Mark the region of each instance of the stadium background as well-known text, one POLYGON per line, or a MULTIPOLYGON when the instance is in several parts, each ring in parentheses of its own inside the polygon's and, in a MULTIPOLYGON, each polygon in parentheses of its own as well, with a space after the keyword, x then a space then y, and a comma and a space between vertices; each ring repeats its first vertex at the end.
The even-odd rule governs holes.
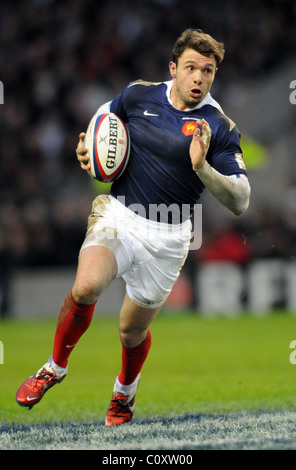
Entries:
MULTIPOLYGON (((254 304, 259 310, 262 297, 269 295, 261 310, 278 308, 296 310, 293 294, 296 224, 295 132, 296 120, 296 106, 290 103, 290 83, 296 79, 295 49, 296 37, 296 6, 293 0, 201 2, 196 3, 177 0, 122 0, 99 2, 92 0, 55 1, 49 0, 2 1, 0 9, 0 78, 4 86, 4 104, 0 106, 0 124, 1 146, 0 169, 0 313, 2 317, 46 314, 57 315, 57 309, 73 280, 78 252, 83 238, 92 200, 97 192, 107 191, 108 187, 94 183, 82 173, 75 155, 78 136, 100 104, 114 97, 131 81, 140 78, 153 81, 169 79, 168 66, 172 45, 179 34, 187 27, 201 28, 226 44, 226 55, 211 93, 224 110, 237 124, 243 136, 242 144, 252 189, 250 208, 244 216, 237 218, 226 211, 208 194, 203 195, 203 244, 200 250, 191 252, 180 279, 167 303, 167 308, 190 308, 197 313, 209 310, 236 313, 250 307, 251 286, 265 285, 254 304), (216 304, 201 304, 200 281, 217 292, 216 304), (236 297, 227 300, 227 288, 234 285, 239 276, 240 281, 236 288, 236 297), (211 273, 223 268, 225 285, 211 273)), ((107 293, 101 311, 117 313, 117 303, 123 294, 122 285, 118 284, 111 296, 107 293)))

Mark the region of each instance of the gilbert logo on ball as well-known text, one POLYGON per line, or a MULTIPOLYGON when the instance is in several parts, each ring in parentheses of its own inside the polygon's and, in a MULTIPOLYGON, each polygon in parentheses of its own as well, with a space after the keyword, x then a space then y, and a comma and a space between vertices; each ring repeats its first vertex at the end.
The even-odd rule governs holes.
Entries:
POLYGON ((113 113, 106 113, 102 114, 95 114, 90 122, 85 135, 84 146, 88 149, 88 153, 90 166, 89 174, 94 178, 102 182, 109 183, 119 178, 125 169, 129 159, 130 151, 130 136, 127 128, 118 116, 113 113))

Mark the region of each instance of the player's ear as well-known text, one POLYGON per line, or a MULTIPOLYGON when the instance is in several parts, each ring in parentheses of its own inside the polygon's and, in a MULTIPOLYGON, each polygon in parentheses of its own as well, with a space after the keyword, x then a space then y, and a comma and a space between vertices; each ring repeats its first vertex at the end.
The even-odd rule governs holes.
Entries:
POLYGON ((176 74, 176 70, 177 66, 175 62, 171 61, 169 63, 169 70, 172 77, 173 78, 175 78, 176 74))

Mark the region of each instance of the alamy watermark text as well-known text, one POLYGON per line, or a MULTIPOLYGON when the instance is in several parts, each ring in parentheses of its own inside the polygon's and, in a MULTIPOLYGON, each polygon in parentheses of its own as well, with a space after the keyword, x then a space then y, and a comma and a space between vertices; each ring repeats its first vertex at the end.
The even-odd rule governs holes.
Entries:
POLYGON ((292 340, 294 341, 291 341, 290 345, 290 349, 295 349, 291 352, 290 357, 290 363, 294 365, 296 364, 296 340, 292 340))
POLYGON ((0 364, 4 364, 4 347, 2 341, 0 341, 0 364))
POLYGON ((289 88, 294 90, 290 93, 289 99, 291 104, 295 105, 296 103, 296 80, 292 80, 294 81, 291 81, 289 88))
POLYGON ((134 222, 134 218, 131 214, 137 217, 137 231, 140 238, 142 237, 147 240, 152 240, 160 238, 170 240, 178 236, 185 241, 190 234, 189 250, 196 250, 200 248, 202 243, 202 204, 196 204, 192 207, 188 204, 172 204, 168 206, 165 204, 150 204, 147 209, 141 204, 135 203, 126 206, 125 196, 117 196, 117 201, 122 203, 123 208, 128 209, 127 217, 121 217, 121 213, 117 214, 117 218, 113 220, 109 228, 102 230, 99 228, 94 232, 97 239, 125 239, 129 233, 131 221, 134 222), (191 211, 194 215, 191 222, 190 218, 191 211), (155 221, 161 222, 155 226, 155 221))
POLYGON ((0 104, 4 104, 4 86, 2 81, 0 81, 0 104))

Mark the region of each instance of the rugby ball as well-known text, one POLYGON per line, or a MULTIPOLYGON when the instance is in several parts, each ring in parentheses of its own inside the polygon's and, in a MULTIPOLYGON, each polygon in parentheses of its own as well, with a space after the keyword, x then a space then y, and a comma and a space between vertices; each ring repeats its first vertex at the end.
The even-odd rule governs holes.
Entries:
POLYGON ((96 113, 91 120, 87 129, 84 141, 84 145, 88 152, 90 168, 88 172, 94 178, 102 182, 111 183, 120 177, 124 171, 128 162, 130 154, 130 136, 127 128, 118 116, 113 113, 108 113, 100 114, 96 113))

